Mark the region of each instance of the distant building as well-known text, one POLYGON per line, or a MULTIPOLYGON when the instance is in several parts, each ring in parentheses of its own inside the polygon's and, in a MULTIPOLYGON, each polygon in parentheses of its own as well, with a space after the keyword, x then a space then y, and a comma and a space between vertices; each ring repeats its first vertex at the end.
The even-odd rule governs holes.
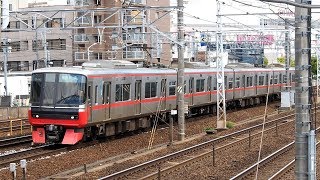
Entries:
MULTIPOLYGON (((59 13, 52 17, 52 20, 49 20, 43 16, 39 15, 31 17, 27 12, 26 15, 20 16, 21 20, 10 17, 10 22, 6 30, 3 30, 1 36, 9 39, 9 46, 12 50, 8 55, 8 71, 30 71, 45 66, 45 43, 46 41, 49 59, 48 64, 51 66, 60 66, 73 65, 72 42, 72 30, 59 30, 63 25, 63 18, 72 20, 74 16, 63 16, 59 13), (40 26, 37 30, 31 29, 40 26)), ((46 9, 55 10, 59 10, 68 7, 66 6, 42 6, 40 7, 36 7, 20 9, 20 11, 39 10, 45 11, 46 9)), ((0 70, 3 71, 3 64, 1 61, 0 70)), ((3 58, 3 53, 0 53, 0 58, 3 58)), ((51 16, 51 14, 47 12, 47 16, 51 16)))
POLYGON ((79 27, 74 32, 74 50, 75 64, 78 65, 90 60, 109 59, 125 59, 136 63, 145 64, 150 64, 159 63, 169 65, 171 60, 170 44, 166 44, 162 43, 163 37, 158 34, 154 29, 166 33, 170 31, 170 16, 166 15, 167 11, 149 10, 151 9, 141 10, 134 9, 149 6, 170 6, 169 0, 130 0, 121 1, 99 0, 78 0, 72 1, 70 0, 69 3, 74 3, 75 8, 80 9, 116 8, 129 7, 133 10, 120 10, 116 12, 111 10, 103 12, 103 11, 98 12, 93 15, 89 14, 84 15, 82 12, 77 13, 78 20, 76 22, 79 27), (99 26, 102 28, 85 28, 85 26, 99 26), (154 26, 153 30, 150 26, 154 26))

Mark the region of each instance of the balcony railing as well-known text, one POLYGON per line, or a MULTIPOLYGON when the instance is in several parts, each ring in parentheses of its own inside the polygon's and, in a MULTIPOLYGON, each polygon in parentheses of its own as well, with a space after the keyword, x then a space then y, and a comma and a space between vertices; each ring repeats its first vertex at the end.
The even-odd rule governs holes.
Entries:
POLYGON ((75 6, 81 6, 79 7, 85 6, 89 6, 90 2, 90 0, 76 0, 75 2, 75 6))
POLYGON ((123 58, 126 59, 144 59, 145 55, 144 51, 125 51, 127 52, 123 52, 123 58))
POLYGON ((74 35, 74 42, 89 42, 89 39, 87 34, 78 34, 74 35))
POLYGON ((133 34, 129 33, 131 34, 123 34, 123 41, 126 41, 128 43, 144 43, 146 42, 145 37, 143 34, 135 34, 131 33, 133 34))
POLYGON ((75 23, 75 24, 80 25, 89 25, 91 22, 91 18, 86 16, 83 16, 78 18, 77 16, 77 19, 75 23))
POLYGON ((78 61, 87 61, 88 60, 88 56, 87 52, 75 52, 75 60, 78 61))

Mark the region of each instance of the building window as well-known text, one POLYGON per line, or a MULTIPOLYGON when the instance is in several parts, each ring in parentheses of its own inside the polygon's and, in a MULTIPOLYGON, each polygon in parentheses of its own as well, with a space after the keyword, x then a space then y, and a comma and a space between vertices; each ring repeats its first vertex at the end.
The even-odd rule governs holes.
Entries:
POLYGON ((44 48, 41 41, 39 40, 37 41, 33 40, 32 43, 32 50, 35 51, 40 50, 44 50, 44 48))
POLYGON ((48 46, 47 44, 47 49, 50 50, 66 50, 66 39, 50 39, 52 40, 47 40, 48 46))
POLYGON ((42 21, 44 22, 46 27, 48 28, 59 27, 63 27, 63 23, 62 18, 51 18, 53 19, 49 21, 46 19, 42 21))
POLYGON ((130 99, 130 84, 117 84, 116 87, 116 96, 115 100, 116 102, 121 101, 126 101, 130 99))
POLYGON ((145 98, 149 98, 156 97, 157 95, 157 83, 155 82, 146 82, 145 85, 145 98))
POLYGON ((96 24, 101 22, 102 20, 102 16, 100 15, 95 15, 94 18, 94 23, 96 24))
MULTIPOLYGON (((29 71, 29 62, 27 61, 10 61, 7 63, 7 67, 8 71, 29 71)), ((2 66, 3 67, 3 63, 2 66)), ((3 68, 1 69, 3 70, 3 68)))
POLYGON ((93 59, 98 60, 102 60, 103 59, 102 54, 101 52, 97 52, 93 53, 93 59))

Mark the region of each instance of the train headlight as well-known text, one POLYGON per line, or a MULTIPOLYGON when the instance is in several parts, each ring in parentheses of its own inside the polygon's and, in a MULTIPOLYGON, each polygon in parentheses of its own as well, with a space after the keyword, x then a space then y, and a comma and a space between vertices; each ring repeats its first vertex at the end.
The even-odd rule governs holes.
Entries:
POLYGON ((74 116, 71 116, 72 121, 74 118, 74 116))
POLYGON ((36 118, 39 118, 39 115, 35 115, 36 118))

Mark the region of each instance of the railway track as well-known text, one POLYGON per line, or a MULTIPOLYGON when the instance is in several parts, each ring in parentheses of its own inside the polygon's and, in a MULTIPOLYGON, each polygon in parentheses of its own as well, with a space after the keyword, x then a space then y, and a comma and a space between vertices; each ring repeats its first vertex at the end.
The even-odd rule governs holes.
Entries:
POLYGON ((20 144, 31 143, 32 141, 32 136, 30 135, 24 135, 26 136, 21 136, 13 137, 6 139, 0 139, 0 148, 16 145, 20 144))
MULTIPOLYGON (((232 180, 243 179, 254 179, 254 178, 256 171, 257 166, 259 166, 259 174, 268 179, 279 179, 288 172, 292 169, 294 168, 294 160, 293 160, 288 163, 276 173, 273 173, 272 170, 265 168, 268 166, 275 166, 274 164, 278 159, 281 155, 282 156, 294 157, 294 152, 295 142, 293 141, 285 146, 266 157, 262 159, 258 162, 254 164, 230 179, 232 180)), ((320 129, 319 127, 316 131, 318 132, 320 129)), ((319 143, 318 141, 317 145, 317 147, 319 143)))
MULTIPOLYGON (((252 137, 261 133, 261 131, 258 133, 254 133, 255 130, 259 130, 262 126, 261 124, 255 126, 238 131, 197 145, 175 152, 158 158, 129 168, 107 176, 100 178, 101 179, 117 179, 128 178, 128 177, 136 179, 155 179, 163 176, 182 167, 188 164, 206 159, 212 155, 214 163, 214 152, 222 150, 231 146, 235 146, 240 143, 244 143, 248 141, 252 137), (223 141, 229 140, 236 137, 239 138, 226 145, 222 146, 217 146, 217 144, 223 141), (248 133, 252 136, 239 137, 248 133), (145 174, 150 171, 152 173, 145 174)), ((270 130, 277 128, 279 123, 283 122, 285 123, 290 121, 284 121, 286 120, 293 117, 295 115, 290 115, 267 122, 266 125, 270 130)))
MULTIPOLYGON (((278 171, 272 175, 269 179, 270 180, 283 179, 281 178, 285 177, 285 175, 293 171, 295 166, 295 160, 293 159, 278 171)), ((320 142, 317 142, 316 146, 319 147, 320 143, 320 142)))

